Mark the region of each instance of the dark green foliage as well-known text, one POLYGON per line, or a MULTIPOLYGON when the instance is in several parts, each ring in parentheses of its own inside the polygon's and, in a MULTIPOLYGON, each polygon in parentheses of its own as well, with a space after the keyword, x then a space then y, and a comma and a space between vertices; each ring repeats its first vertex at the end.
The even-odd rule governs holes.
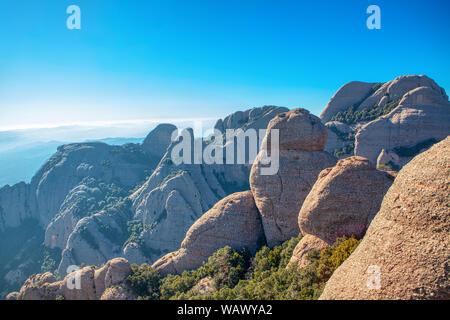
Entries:
POLYGON ((360 105, 354 105, 350 106, 347 110, 339 112, 330 120, 333 121, 337 121, 348 124, 352 124, 364 121, 371 121, 389 113, 398 106, 400 100, 396 100, 388 103, 384 107, 379 106, 375 106, 371 108, 366 108, 361 110, 357 110, 360 105))
POLYGON ((153 248, 148 247, 140 236, 143 231, 153 229, 156 225, 156 221, 149 225, 145 225, 139 220, 134 220, 127 222, 128 239, 124 243, 123 247, 132 242, 137 244, 140 250, 144 256, 149 257, 155 256, 159 256, 163 253, 161 251, 153 248))
POLYGON ((133 242, 138 243, 142 240, 138 237, 143 232, 144 228, 142 221, 138 220, 133 220, 128 222, 127 223, 127 229, 129 236, 127 240, 125 241, 124 246, 125 246, 129 243, 133 242))
POLYGON ((318 258, 315 262, 315 265, 317 273, 317 277, 320 281, 325 283, 331 276, 334 271, 345 261, 356 248, 360 242, 354 237, 349 238, 343 237, 338 239, 331 247, 327 247, 319 253, 318 258))
POLYGON ((171 165, 173 165, 173 160, 172 162, 171 158, 165 158, 162 162, 162 164, 171 165))
POLYGON ((76 217, 80 219, 94 214, 103 209, 115 206, 117 203, 128 195, 128 191, 114 183, 107 184, 90 177, 85 177, 80 184, 84 186, 84 196, 78 196, 72 201, 65 203, 61 208, 61 213, 67 209, 70 209, 76 217))
POLYGON ((84 224, 83 226, 80 226, 77 231, 79 233, 83 240, 85 240, 92 249, 98 250, 99 248, 99 247, 94 237, 84 224))
POLYGON ((411 147, 397 147, 393 149, 396 154, 402 157, 413 157, 417 155, 422 149, 427 149, 431 147, 433 145, 439 141, 434 138, 431 138, 426 140, 422 141, 411 147))
POLYGON ((119 156, 120 157, 127 162, 133 164, 137 164, 150 167, 156 167, 157 163, 160 160, 155 158, 148 155, 143 151, 141 146, 133 143, 129 143, 121 146, 111 146, 111 150, 110 153, 115 156, 119 156))
POLYGON ((44 246, 42 246, 41 253, 41 257, 40 261, 41 265, 41 273, 50 272, 54 274, 56 274, 57 269, 60 261, 61 259, 61 249, 57 248, 48 248, 44 246))
POLYGON ((121 235, 122 231, 118 230, 103 222, 100 217, 96 216, 92 217, 96 223, 98 231, 107 239, 112 243, 117 244, 122 244, 123 242, 120 235, 121 235))
POLYGON ((132 267, 132 274, 127 278, 127 282, 139 297, 140 299, 151 300, 156 300, 160 298, 160 287, 161 277, 157 271, 146 263, 140 266, 133 264, 132 267))
POLYGON ((335 126, 334 125, 327 127, 336 134, 341 140, 346 141, 353 141, 355 140, 355 136, 354 132, 345 133, 338 130, 339 129, 335 126))
POLYGON ((251 256, 249 251, 245 248, 238 251, 234 250, 227 246, 214 253, 203 266, 195 270, 189 271, 185 271, 180 275, 170 275, 163 279, 161 283, 161 299, 186 299, 195 297, 195 292, 190 291, 200 280, 206 277, 210 277, 217 289, 233 287, 244 277, 250 265, 250 260, 251 256))
POLYGON ((342 147, 342 148, 334 150, 333 155, 338 158, 342 156, 349 155, 353 154, 355 146, 355 143, 353 142, 349 144, 342 147))
POLYGON ((311 262, 309 266, 298 269, 296 266, 288 266, 291 256, 300 238, 294 238, 272 249, 264 245, 252 259, 247 249, 237 251, 227 247, 219 250, 210 257, 202 266, 195 270, 185 271, 180 275, 169 275, 164 278, 159 278, 157 272, 146 265, 133 268, 134 289, 141 298, 156 297, 160 299, 221 299, 225 300, 236 299, 250 300, 299 299, 303 300, 318 299, 326 282, 332 274, 348 257, 355 249, 360 242, 355 238, 342 237, 331 246, 319 252, 313 250, 307 255, 311 262), (199 281, 209 277, 213 286, 213 293, 201 294, 193 289, 199 281), (155 287, 159 282, 159 288, 155 287))

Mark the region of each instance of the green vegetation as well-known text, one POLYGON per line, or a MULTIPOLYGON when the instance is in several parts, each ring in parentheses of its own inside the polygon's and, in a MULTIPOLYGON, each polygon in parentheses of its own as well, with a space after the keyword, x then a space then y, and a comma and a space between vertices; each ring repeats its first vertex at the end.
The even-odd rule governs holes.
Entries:
POLYGON ((340 148, 333 151, 333 155, 338 158, 342 156, 349 155, 353 154, 355 145, 355 133, 353 132, 345 133, 340 131, 336 126, 333 125, 328 127, 331 131, 335 133, 342 141, 346 141, 350 142, 350 143, 340 148))
POLYGON ((82 239, 86 241, 91 248, 97 250, 99 249, 99 247, 95 239, 95 238, 87 228, 85 225, 78 227, 78 232, 82 238, 82 239))
POLYGON ((164 178, 160 185, 161 186, 165 184, 166 182, 175 177, 184 173, 188 173, 187 171, 181 170, 177 170, 173 171, 164 178))
POLYGON ((170 275, 162 278, 156 270, 145 264, 141 266, 133 265, 133 273, 128 277, 128 282, 141 299, 234 299, 243 300, 266 299, 299 299, 303 300, 316 299, 320 296, 326 282, 332 274, 355 249, 360 242, 355 238, 342 237, 333 245, 321 251, 312 251, 307 255, 311 262, 309 266, 298 269, 296 266, 287 266, 299 238, 294 238, 272 249, 264 245, 252 258, 248 250, 244 249, 237 251, 227 247, 220 249, 209 258, 202 266, 195 270, 185 271, 180 275, 170 275), (207 279, 211 290, 207 293, 200 293, 195 287, 202 279, 207 279))
POLYGON ((57 273, 57 269, 60 261, 61 259, 61 249, 57 248, 48 248, 44 246, 42 246, 41 251, 41 257, 39 260, 41 267, 41 273, 49 272, 55 274, 57 273))
POLYGON ((355 143, 353 142, 349 144, 342 147, 343 148, 336 149, 333 151, 333 155, 338 158, 342 156, 349 155, 353 154, 355 146, 355 143))
POLYGON ((120 245, 122 243, 120 235, 121 231, 116 229, 112 227, 108 224, 103 222, 101 218, 97 216, 93 216, 93 218, 96 223, 98 231, 107 239, 112 243, 120 245))
POLYGON ((103 209, 112 207, 114 206, 128 195, 128 191, 117 184, 113 183, 107 184, 90 177, 86 177, 80 183, 83 193, 77 194, 72 201, 65 202, 61 208, 60 212, 70 209, 76 217, 80 219, 84 217, 91 216, 103 209))
POLYGON ((140 299, 149 300, 157 300, 160 296, 160 292, 161 278, 158 272, 147 264, 144 264, 140 266, 133 264, 132 269, 132 274, 127 279, 128 284, 132 287, 140 299))
MULTIPOLYGON (((123 246, 125 246, 132 242, 137 244, 140 250, 144 256, 149 257, 155 255, 159 256, 163 253, 161 251, 153 248, 148 247, 140 236, 143 231, 153 229, 157 225, 156 221, 151 224, 144 224, 139 220, 133 220, 128 222, 127 223, 128 239, 125 241, 123 246)), ((162 216, 165 213, 163 212, 162 216)))
POLYGON ((111 146, 110 154, 114 156, 119 156, 124 160, 131 164, 136 164, 141 165, 147 167, 156 167, 158 160, 151 157, 146 154, 138 144, 128 143, 121 146, 111 146))
POLYGON ((384 107, 378 106, 374 106, 371 108, 367 108, 360 110, 358 110, 359 105, 354 105, 350 106, 347 110, 339 112, 330 120, 333 121, 337 121, 348 124, 352 124, 364 121, 371 121, 376 119, 381 116, 388 114, 399 105, 400 100, 396 100, 388 103, 384 107))
POLYGON ((171 158, 165 158, 162 162, 162 164, 171 165, 173 165, 173 160, 172 162, 171 158))
POLYGON ((327 127, 336 134, 341 140, 346 141, 354 141, 355 139, 355 133, 353 132, 346 133, 339 131, 339 129, 334 125, 327 127))
POLYGON ((392 170, 391 169, 388 165, 380 164, 379 166, 378 164, 378 169, 386 171, 392 170))
MULTIPOLYGON (((0 242, 0 288, 2 288, 2 292, 7 292, 18 291, 20 283, 13 284, 9 283, 5 280, 5 275, 12 270, 18 270, 28 277, 30 275, 49 271, 55 274, 61 256, 61 252, 59 248, 52 249, 48 248, 43 245, 44 239, 44 230, 39 225, 37 220, 29 219, 23 221, 20 226, 12 228, 7 228, 0 233, 0 239, 7 239, 9 240, 0 242)), ((0 299, 5 298, 0 295, 0 299)))

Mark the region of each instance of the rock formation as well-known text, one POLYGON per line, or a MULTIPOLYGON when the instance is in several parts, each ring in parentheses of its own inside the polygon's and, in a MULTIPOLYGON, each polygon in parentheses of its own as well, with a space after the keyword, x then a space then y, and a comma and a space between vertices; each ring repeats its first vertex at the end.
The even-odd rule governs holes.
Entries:
POLYGON ((173 132, 178 128, 171 124, 159 124, 155 129, 150 132, 142 144, 142 147, 145 152, 159 159, 163 157, 167 150, 167 149, 171 142, 171 136, 173 132))
POLYGON ((166 255, 152 265, 163 275, 181 273, 182 271, 196 268, 200 266, 217 250, 228 245, 232 248, 237 249, 245 247, 254 253, 257 247, 258 241, 262 236, 262 230, 260 217, 251 192, 247 191, 233 194, 220 201, 192 225, 183 241, 180 249, 166 255))
POLYGON ((56 281, 56 278, 50 273, 39 274, 29 278, 22 287, 19 292, 15 292, 8 295, 6 299, 13 300, 54 300, 58 299, 71 300, 86 300, 129 299, 136 298, 131 291, 126 287, 125 280, 131 273, 131 266, 124 258, 117 258, 109 261, 102 268, 87 267, 69 274, 61 281, 56 281))
POLYGON ((346 84, 339 89, 331 99, 326 107, 322 112, 320 116, 321 120, 325 123, 331 121, 333 117, 340 111, 344 111, 350 107, 350 106, 362 103, 368 96, 374 93, 375 88, 381 84, 375 83, 368 83, 356 81, 353 81, 346 84))
POLYGON ((299 211, 303 202, 317 178, 321 170, 334 165, 336 161, 334 157, 323 151, 327 138, 327 129, 318 118, 310 114, 306 109, 296 109, 277 116, 269 123, 268 130, 263 142, 263 146, 252 168, 250 176, 250 185, 258 208, 261 214, 265 235, 269 246, 273 246, 298 235, 299 231, 297 220, 299 211), (263 152, 270 149, 271 143, 270 138, 272 129, 279 129, 279 169, 276 175, 262 175, 260 169, 265 166, 262 162, 263 152))
MULTIPOLYGON (((250 164, 235 164, 231 165, 213 164, 174 164, 171 154, 173 149, 179 142, 175 141, 171 145, 158 166, 154 172, 144 185, 131 196, 136 219, 142 220, 144 224, 155 226, 144 231, 140 237, 146 248, 145 252, 150 252, 150 256, 144 257, 135 249, 141 247, 137 244, 132 244, 126 251, 125 257, 133 261, 152 263, 165 254, 179 249, 187 231, 202 214, 212 208, 217 202, 231 194, 249 189, 250 164)), ((224 133, 228 129, 266 129, 269 122, 273 117, 288 110, 287 108, 267 106, 260 108, 256 108, 241 112, 237 112, 216 123, 215 128, 224 133)), ((198 141, 190 130, 191 145, 198 141)), ((233 157, 236 157, 237 150, 235 147, 233 157)), ((194 150, 190 150, 192 159, 194 150)), ((205 141, 200 141, 205 148, 205 141)))
POLYGON ((450 104, 445 91, 429 78, 420 74, 420 76, 402 76, 383 84, 379 84, 352 82, 344 86, 337 92, 321 115, 321 119, 329 129, 329 138, 325 150, 340 158, 355 155, 366 157, 375 164, 378 158, 382 152, 390 154, 389 164, 381 164, 398 170, 416 155, 447 136, 450 130, 450 104), (348 128, 352 129, 349 134, 348 128))
POLYGON ((303 204, 298 217, 298 224, 303 237, 297 246, 291 262, 296 261, 300 267, 308 263, 306 253, 312 249, 320 250, 324 248, 325 244, 332 245, 338 237, 354 235, 358 238, 362 238, 370 223, 378 211, 384 196, 393 181, 393 177, 376 169, 367 159, 360 157, 351 157, 338 161, 335 167, 329 168, 322 171, 303 204))
MULTIPOLYGON (((0 251, 9 253, 0 262, 0 277, 10 289, 18 282, 22 283, 30 274, 30 270, 39 271, 40 267, 38 254, 45 234, 45 244, 48 248, 65 250, 69 237, 76 229, 76 225, 82 218, 100 211, 106 206, 124 196, 154 170, 160 159, 144 150, 144 145, 126 144, 122 146, 113 146, 97 142, 91 143, 78 143, 61 146, 57 151, 40 169, 29 184, 21 183, 0 189, 0 235, 8 238, 8 242, 0 242, 0 251), (6 245, 16 250, 2 249, 6 245), (30 235, 23 240, 24 232, 30 235)), ((108 256, 102 256, 101 265, 109 259, 120 255, 120 247, 119 254, 115 253, 108 256)), ((153 145, 157 149, 167 149, 168 142, 164 145, 153 145)), ((105 243, 104 247, 111 247, 115 249, 113 245, 105 243)), ((92 251, 86 251, 87 256, 93 256, 92 251)), ((162 136, 159 134, 149 134, 154 137, 162 136)), ((0 296, 4 296, 1 289, 0 296)), ((82 260, 83 254, 78 257, 82 260)))
MULTIPOLYGON (((442 90, 436 89, 429 87, 418 87, 406 93, 401 99, 397 108, 387 115, 371 122, 362 127, 356 136, 355 154, 366 157, 374 163, 383 149, 391 150, 395 152, 398 147, 403 147, 414 148, 426 141, 432 139, 439 141, 446 137, 450 132, 450 105, 448 98, 442 90)), ((411 155, 402 153, 397 151, 398 156, 402 156, 406 158, 405 162, 411 159, 411 155)), ((422 151, 420 147, 414 153, 419 153, 422 151)), ((404 164, 400 161, 399 166, 404 164)))
POLYGON ((223 119, 219 119, 216 123, 214 128, 224 133, 225 133, 227 129, 241 129, 246 130, 251 128, 254 129, 263 129, 267 128, 269 121, 279 114, 290 110, 284 107, 270 106, 265 106, 260 108, 255 108, 244 111, 239 111, 232 114, 228 116, 223 119))
POLYGON ((394 183, 385 196, 380 210, 372 222, 364 238, 352 255, 336 270, 326 285, 320 299, 450 299, 449 263, 450 253, 449 245, 450 215, 448 198, 450 189, 450 136, 443 141, 437 144, 427 151, 417 156, 400 171, 394 183))

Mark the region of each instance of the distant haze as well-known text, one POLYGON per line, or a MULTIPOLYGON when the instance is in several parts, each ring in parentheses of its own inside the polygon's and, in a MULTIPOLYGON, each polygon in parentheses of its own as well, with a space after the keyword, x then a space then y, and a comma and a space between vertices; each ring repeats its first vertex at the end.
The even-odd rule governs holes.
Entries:
POLYGON ((127 143, 141 143, 148 133, 152 130, 160 123, 174 123, 178 128, 193 127, 195 123, 201 123, 205 130, 211 129, 214 125, 216 119, 197 119, 175 120, 166 119, 168 121, 154 120, 119 121, 115 122, 94 122, 48 127, 38 127, 17 130, 0 131, 0 188, 7 184, 12 185, 22 181, 29 182, 33 176, 39 169, 56 151, 58 146, 65 144, 71 143, 91 141, 100 141, 114 145, 121 145, 127 143))

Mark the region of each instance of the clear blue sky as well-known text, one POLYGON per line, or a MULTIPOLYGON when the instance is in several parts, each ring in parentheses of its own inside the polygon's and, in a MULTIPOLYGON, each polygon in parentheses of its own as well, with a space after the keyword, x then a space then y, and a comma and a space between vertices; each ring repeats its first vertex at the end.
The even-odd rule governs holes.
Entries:
POLYGON ((441 86, 450 91, 449 33, 450 29, 450 1, 393 0, 387 1, 369 0, 322 1, 280 0, 185 0, 181 1, 105 0, 1 0, 0 8, 0 127, 91 121, 209 117, 218 117, 242 109, 269 104, 291 107, 304 106, 318 115, 336 90, 345 83, 353 80, 383 82, 405 74, 425 74, 435 79, 441 86), (371 4, 380 5, 382 14, 382 30, 366 29, 366 8, 371 4), (82 13, 82 30, 66 29, 66 8, 72 4, 79 5, 82 13))

